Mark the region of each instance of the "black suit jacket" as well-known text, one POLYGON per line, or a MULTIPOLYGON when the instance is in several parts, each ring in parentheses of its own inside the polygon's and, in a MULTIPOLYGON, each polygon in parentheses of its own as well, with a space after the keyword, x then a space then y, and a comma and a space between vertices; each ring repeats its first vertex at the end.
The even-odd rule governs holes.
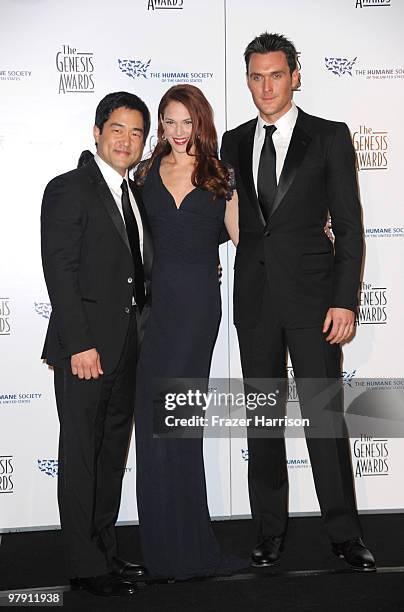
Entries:
MULTIPOLYGON (((52 307, 52 311, 42 356, 50 365, 61 365, 73 354, 95 347, 100 354, 102 367, 105 373, 113 371, 117 364, 126 338, 133 293, 134 266, 124 222, 111 193, 96 163, 93 159, 85 166, 54 178, 47 186, 43 197, 41 219, 41 238, 43 269, 52 307)), ((147 303, 141 316, 145 318, 150 300, 150 282, 152 258, 152 242, 146 215, 141 196, 134 183, 129 181, 142 218, 144 237, 144 262, 147 303)))
POLYGON ((257 118, 223 134, 221 159, 234 167, 239 201, 240 238, 235 261, 234 296, 234 321, 237 326, 253 328, 265 313, 261 313, 264 282, 268 280, 272 298, 277 302, 286 325, 290 327, 302 327, 322 325, 328 307, 342 307, 356 311, 362 257, 363 234, 358 193, 354 150, 347 125, 311 116, 298 109, 298 116, 280 178, 272 214, 265 225, 259 205, 253 179, 252 166, 253 144, 257 118), (323 231, 330 210, 335 238, 334 247, 323 231))

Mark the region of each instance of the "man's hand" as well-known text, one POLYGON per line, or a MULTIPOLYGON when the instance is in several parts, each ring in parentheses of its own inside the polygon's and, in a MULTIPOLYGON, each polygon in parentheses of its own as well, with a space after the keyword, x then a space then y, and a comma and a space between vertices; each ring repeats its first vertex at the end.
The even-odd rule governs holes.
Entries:
POLYGON ((331 326, 330 334, 325 339, 332 344, 340 343, 348 340, 353 335, 355 320, 355 313, 349 309, 341 308, 330 308, 327 312, 323 327, 323 333, 326 333, 331 326))
POLYGON ((99 375, 103 375, 99 354, 95 348, 93 348, 71 356, 71 369, 73 375, 77 375, 79 379, 83 379, 90 380, 91 378, 98 379, 99 375))

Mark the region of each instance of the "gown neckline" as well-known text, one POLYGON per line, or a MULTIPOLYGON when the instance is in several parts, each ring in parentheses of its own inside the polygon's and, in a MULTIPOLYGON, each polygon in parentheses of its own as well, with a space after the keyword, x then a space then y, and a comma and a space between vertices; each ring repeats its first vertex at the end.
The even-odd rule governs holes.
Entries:
POLYGON ((179 205, 178 206, 174 197, 170 190, 168 189, 163 180, 160 173, 160 168, 162 157, 159 157, 158 160, 157 169, 157 173, 160 181, 164 189, 169 195, 174 205, 176 210, 179 211, 182 207, 186 199, 195 191, 196 191, 197 187, 193 187, 182 199, 179 205))

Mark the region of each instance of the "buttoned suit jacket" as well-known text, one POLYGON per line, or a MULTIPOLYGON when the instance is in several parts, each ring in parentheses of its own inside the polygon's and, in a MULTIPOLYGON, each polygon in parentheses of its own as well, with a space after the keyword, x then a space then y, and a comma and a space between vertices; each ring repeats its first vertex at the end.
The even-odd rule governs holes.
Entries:
POLYGON ((254 328, 265 314, 262 310, 264 285, 267 280, 271 296, 286 326, 294 328, 322 325, 329 307, 340 307, 356 311, 362 261, 363 235, 360 204, 358 195, 355 156, 349 131, 345 124, 310 116, 298 108, 298 115, 280 177, 271 215, 266 224, 261 212, 254 183, 252 165, 254 137, 257 119, 249 121, 225 133, 222 140, 221 159, 234 167, 239 201, 239 218, 240 236, 236 254, 234 280, 234 321, 237 327, 254 328), (335 239, 334 245, 323 231, 330 211, 335 239))
MULTIPOLYGON (((88 164, 53 179, 46 187, 43 198, 41 217, 41 242, 43 269, 52 309, 42 356, 48 364, 62 366, 72 355, 94 347, 99 353, 104 374, 112 372, 118 364, 128 330, 134 285, 134 266, 124 221, 107 184, 95 160, 91 160, 88 164)), ((143 250, 146 294, 146 304, 142 313, 142 321, 146 319, 150 304, 150 285, 152 258, 152 241, 146 214, 140 193, 133 182, 129 181, 142 219, 144 245, 143 250)))

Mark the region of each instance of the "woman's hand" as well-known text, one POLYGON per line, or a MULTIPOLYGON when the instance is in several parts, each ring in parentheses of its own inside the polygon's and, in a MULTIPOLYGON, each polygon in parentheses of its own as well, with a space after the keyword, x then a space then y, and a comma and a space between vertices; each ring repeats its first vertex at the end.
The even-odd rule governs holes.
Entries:
POLYGON ((237 246, 239 239, 239 228, 238 221, 239 217, 238 212, 238 195, 236 190, 234 190, 232 198, 227 202, 224 220, 225 225, 228 233, 234 245, 237 246))

